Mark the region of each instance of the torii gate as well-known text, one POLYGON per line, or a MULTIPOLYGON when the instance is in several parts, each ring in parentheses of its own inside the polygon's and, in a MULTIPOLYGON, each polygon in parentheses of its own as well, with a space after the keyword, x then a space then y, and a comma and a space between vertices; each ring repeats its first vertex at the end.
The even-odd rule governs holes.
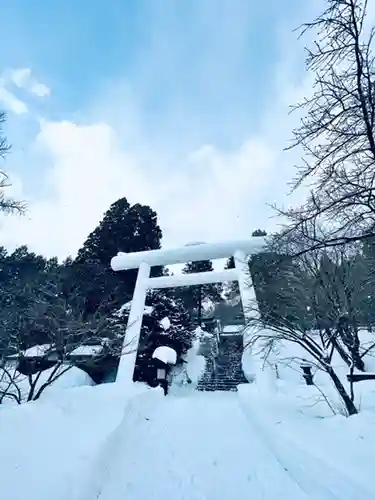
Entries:
MULTIPOLYGON (((226 281, 238 281, 241 298, 245 316, 247 321, 258 312, 254 308, 250 310, 247 306, 252 301, 256 304, 255 295, 248 266, 248 257, 261 252, 265 245, 264 237, 253 237, 249 240, 243 241, 224 242, 212 244, 205 243, 187 246, 175 249, 162 249, 129 253, 120 253, 111 259, 111 266, 114 271, 128 270, 138 268, 138 273, 124 340, 124 348, 130 351, 125 355, 121 355, 116 381, 125 384, 133 381, 133 377, 139 342, 147 291, 148 289, 165 288, 214 283, 226 281), (209 259, 229 258, 227 257, 234 256, 235 268, 222 271, 215 271, 150 278, 150 270, 152 266, 170 265, 209 259)), ((245 328, 243 343, 246 347, 248 333, 245 328)))

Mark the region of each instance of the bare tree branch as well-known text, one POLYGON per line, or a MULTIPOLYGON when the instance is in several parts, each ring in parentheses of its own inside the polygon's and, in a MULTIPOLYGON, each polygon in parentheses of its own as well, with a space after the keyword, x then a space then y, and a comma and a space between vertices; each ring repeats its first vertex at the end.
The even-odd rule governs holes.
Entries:
POLYGON ((303 164, 298 168, 296 177, 292 183, 292 188, 297 189, 307 180, 312 181, 312 188, 305 204, 294 209, 278 209, 279 214, 287 217, 289 221, 281 233, 286 236, 295 231, 306 235, 304 247, 300 252, 357 241, 374 236, 375 232, 375 68, 373 51, 374 29, 366 32, 365 25, 367 0, 326 0, 328 5, 325 11, 313 21, 299 27, 300 37, 313 30, 315 37, 313 45, 307 49, 306 68, 315 74, 312 95, 296 105, 291 110, 305 113, 300 126, 293 131, 294 140, 287 149, 303 148, 303 164), (315 227, 324 228, 320 235, 315 231, 315 227))

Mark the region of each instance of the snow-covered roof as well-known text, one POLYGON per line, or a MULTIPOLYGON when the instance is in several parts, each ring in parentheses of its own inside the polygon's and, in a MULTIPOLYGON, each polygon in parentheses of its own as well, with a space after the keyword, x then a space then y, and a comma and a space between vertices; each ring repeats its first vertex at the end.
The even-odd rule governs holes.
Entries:
POLYGON ((152 356, 152 358, 157 359, 167 364, 175 365, 177 361, 177 354, 175 350, 167 346, 161 346, 157 348, 156 348, 152 356))
POLYGON ((23 356, 26 357, 43 357, 45 356, 47 352, 51 350, 51 344, 43 344, 41 345, 36 345, 29 348, 24 351, 23 356))
POLYGON ((103 347, 102 345, 81 345, 76 348, 72 351, 71 351, 69 355, 72 356, 93 356, 100 353, 102 351, 103 347))
POLYGON ((237 333, 242 332, 245 326, 241 324, 233 324, 231 325, 225 325, 222 330, 222 333, 227 334, 237 333))

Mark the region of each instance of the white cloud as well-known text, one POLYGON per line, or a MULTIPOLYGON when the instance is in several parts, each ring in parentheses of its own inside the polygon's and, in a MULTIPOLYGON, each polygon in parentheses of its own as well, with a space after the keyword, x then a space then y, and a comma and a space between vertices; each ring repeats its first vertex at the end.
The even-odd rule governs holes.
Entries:
POLYGON ((26 86, 31 76, 31 70, 27 68, 21 68, 17 69, 9 70, 9 78, 16 86, 21 88, 26 86))
POLYGON ((151 163, 146 161, 142 151, 133 151, 120 143, 118 133, 109 125, 101 122, 88 125, 79 125, 68 121, 58 122, 42 121, 35 146, 41 157, 48 158, 49 163, 44 180, 49 196, 42 199, 30 200, 28 216, 21 218, 5 218, 2 228, 2 242, 11 248, 27 242, 33 251, 62 258, 75 253, 91 230, 95 227, 111 203, 124 195, 132 203, 138 202, 148 204, 157 211, 164 234, 164 244, 168 246, 182 245, 190 241, 211 241, 250 236, 251 232, 258 227, 268 227, 271 211, 266 209, 265 203, 278 196, 283 188, 280 181, 290 176, 290 161, 280 153, 283 136, 277 142, 272 135, 275 126, 280 131, 280 125, 273 120, 261 135, 249 138, 237 149, 229 153, 208 145, 179 158, 174 164, 169 166, 172 175, 166 173, 165 158, 153 154, 151 163))
MULTIPOLYGON (((90 124, 43 121, 35 145, 40 155, 39 167, 44 162, 44 175, 40 174, 41 192, 48 192, 48 196, 30 199, 28 216, 22 219, 6 218, 2 228, 2 243, 10 248, 27 242, 33 251, 62 258, 77 251, 90 231, 95 227, 111 203, 124 195, 132 203, 140 202, 149 205, 157 211, 164 235, 163 242, 165 246, 182 245, 190 241, 214 241, 232 238, 247 238, 255 228, 274 229, 276 223, 268 217, 274 214, 265 204, 277 201, 282 204, 288 181, 292 176, 297 153, 282 153, 296 118, 287 116, 287 104, 296 100, 306 82, 300 78, 301 65, 296 72, 288 38, 283 43, 280 66, 276 66, 274 88, 269 88, 268 105, 259 121, 256 135, 249 133, 246 140, 230 150, 224 150, 215 144, 202 144, 195 148, 185 146, 175 125, 190 123, 191 117, 186 115, 187 104, 173 101, 155 132, 156 140, 144 131, 144 116, 138 103, 139 94, 133 95, 134 85, 122 82, 93 104, 86 113, 79 112, 90 124), (166 137, 159 141, 159 129, 167 130, 166 137)), ((225 97, 235 86, 235 73, 228 71, 231 76, 229 84, 221 73, 232 53, 238 55, 246 37, 238 36, 238 42, 228 50, 225 61, 217 61, 217 67, 206 70, 205 62, 221 54, 215 43, 217 38, 220 48, 223 42, 220 30, 212 32, 218 37, 211 41, 212 51, 206 54, 208 58, 199 61, 199 85, 205 85, 204 99, 221 82, 217 89, 217 102, 223 96, 222 105, 227 109, 232 101, 225 102, 225 97)), ((163 59, 158 52, 151 55, 154 65, 144 60, 137 88, 144 86, 141 98, 156 83, 146 68, 158 68, 163 59)), ((25 88, 31 74, 29 70, 16 70, 12 77, 15 85, 25 88)), ((191 120, 190 135, 200 136, 200 124, 191 120)), ((237 130, 234 117, 233 129, 237 130)))
POLYGON ((30 68, 19 68, 17 69, 11 69, 6 72, 8 79, 12 81, 17 87, 25 89, 39 97, 44 97, 50 95, 50 90, 45 84, 41 83, 34 77, 30 68))
POLYGON ((39 97, 44 97, 50 95, 50 90, 45 84, 37 82, 35 82, 31 84, 30 88, 30 92, 38 96, 39 97))
MULTIPOLYGON (((127 193, 145 191, 137 169, 136 160, 130 155, 123 152, 116 147, 115 133, 108 125, 100 123, 88 126, 80 126, 67 122, 43 122, 35 145, 41 153, 45 153, 51 158, 51 166, 47 171, 47 175, 45 179, 50 197, 30 201, 27 217, 14 219, 7 217, 3 223, 2 234, 10 248, 27 241, 33 250, 49 255, 65 256, 76 251, 87 235, 95 226, 103 213, 113 201, 127 193)), ((143 198, 147 198, 147 190, 143 198)))
POLYGON ((24 100, 20 99, 10 87, 15 86, 26 90, 32 94, 39 97, 43 97, 50 94, 50 89, 45 85, 37 81, 32 74, 31 70, 28 68, 21 68, 17 69, 9 69, 4 71, 0 77, 0 103, 6 110, 18 115, 29 113, 29 106, 24 100))
POLYGON ((1 79, 0 81, 0 103, 9 111, 17 115, 24 114, 28 112, 28 108, 26 103, 16 97, 13 93, 9 91, 5 88, 1 86, 1 79))

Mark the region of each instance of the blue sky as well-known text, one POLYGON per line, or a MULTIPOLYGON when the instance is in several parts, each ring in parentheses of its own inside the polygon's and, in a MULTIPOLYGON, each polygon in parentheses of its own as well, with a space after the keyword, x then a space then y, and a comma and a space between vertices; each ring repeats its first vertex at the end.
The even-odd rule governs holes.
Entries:
POLYGON ((5 0, 2 4, 0 27, 7 48, 0 53, 0 107, 7 109, 9 120, 6 131, 14 149, 5 166, 14 179, 13 191, 29 201, 29 214, 24 220, 5 219, 2 229, 4 242, 10 247, 25 242, 38 252, 63 256, 74 253, 110 203, 120 196, 150 204, 158 211, 167 246, 191 241, 245 236, 259 225, 272 227, 265 203, 275 201, 287 191, 286 182, 293 174, 291 167, 294 159, 281 154, 295 121, 287 116, 287 105, 298 97, 306 84, 303 62, 303 47, 291 30, 312 13, 302 2, 269 0, 266 5, 254 0, 138 0, 76 1, 52 2, 45 0, 5 0))

